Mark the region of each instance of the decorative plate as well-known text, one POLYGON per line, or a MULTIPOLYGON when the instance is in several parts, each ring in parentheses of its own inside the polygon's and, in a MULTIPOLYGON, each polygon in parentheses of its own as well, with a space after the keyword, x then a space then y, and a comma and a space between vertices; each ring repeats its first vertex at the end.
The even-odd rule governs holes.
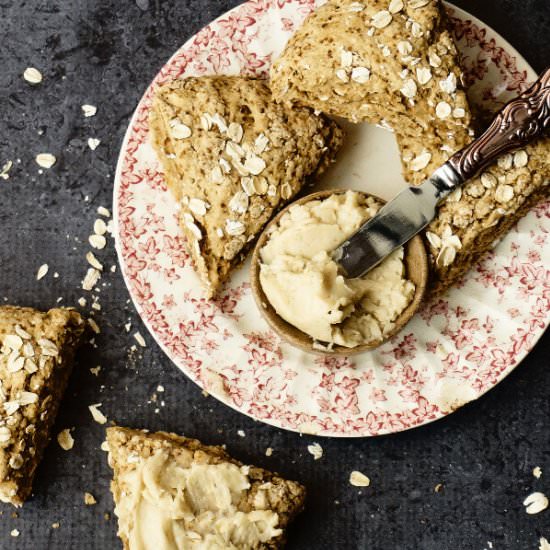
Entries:
MULTIPOLYGON (((160 71, 138 106, 124 140, 116 174, 114 205, 117 249, 125 280, 140 315, 163 350, 186 375, 222 402, 251 417, 285 429, 327 436, 371 436, 409 429, 439 419, 485 393, 512 371, 541 337, 550 319, 550 201, 534 209, 466 278, 462 286, 427 305, 398 336, 374 352, 348 358, 321 358, 306 354, 283 343, 268 328, 255 307, 247 279, 248 264, 234 274, 226 290, 214 301, 205 300, 177 225, 175 205, 165 185, 160 166, 148 142, 148 114, 154 89, 160 84, 179 77, 217 73, 265 75, 272 60, 309 13, 323 1, 317 0, 251 0, 223 15, 187 42, 160 71)), ((523 58, 493 30, 458 8, 448 6, 452 26, 464 58, 473 101, 492 104, 506 102, 536 76, 523 58)), ((389 199, 404 186, 393 135, 381 129, 365 124, 349 128, 348 144, 341 160, 324 178, 319 186, 359 187, 389 199)))

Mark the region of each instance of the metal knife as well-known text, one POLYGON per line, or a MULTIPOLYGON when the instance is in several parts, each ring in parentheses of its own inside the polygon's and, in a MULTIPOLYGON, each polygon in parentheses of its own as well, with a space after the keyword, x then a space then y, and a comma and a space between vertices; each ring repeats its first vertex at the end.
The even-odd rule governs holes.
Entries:
POLYGON ((380 209, 377 215, 370 219, 352 236, 333 252, 333 257, 345 275, 350 278, 360 277, 377 265, 393 251, 404 244, 421 231, 435 218, 438 204, 452 192, 507 152, 525 145, 543 134, 550 126, 550 68, 548 68, 530 88, 505 106, 496 116, 486 131, 468 146, 454 155, 429 178, 420 185, 408 187, 380 209))

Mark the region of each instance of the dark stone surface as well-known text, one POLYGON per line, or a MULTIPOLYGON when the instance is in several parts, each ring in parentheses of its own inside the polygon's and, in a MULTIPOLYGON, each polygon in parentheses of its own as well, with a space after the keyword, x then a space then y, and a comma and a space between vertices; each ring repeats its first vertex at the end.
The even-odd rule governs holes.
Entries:
MULTIPOLYGON (((108 488, 110 473, 100 447, 104 429, 91 420, 86 405, 101 402, 108 417, 124 425, 170 430, 199 437, 210 443, 228 442, 230 451, 242 460, 257 463, 303 481, 309 489, 308 509, 291 530, 289 549, 443 550, 448 549, 536 549, 539 535, 550 537, 550 511, 529 517, 521 506, 525 496, 534 490, 550 491, 549 401, 548 397, 550 338, 547 334, 525 362, 505 381, 479 401, 430 426, 394 436, 359 440, 321 440, 326 455, 315 463, 305 447, 314 440, 259 424, 206 397, 172 365, 140 325, 119 272, 103 277, 102 310, 96 316, 104 331, 97 339, 97 349, 83 349, 55 430, 74 426, 75 448, 65 453, 53 442, 38 472, 33 497, 14 518, 10 506, 0 504, 0 547, 39 550, 48 548, 117 549, 116 522, 103 516, 114 508, 108 488), (145 335, 149 345, 140 357, 127 355, 133 339, 121 328, 128 319, 145 335), (357 468, 371 476, 372 486, 361 491, 348 485, 349 472, 357 468), (165 407, 148 401, 159 383, 165 387, 165 407), (85 490, 95 494, 99 504, 87 508, 82 501, 85 490), (546 472, 539 481, 530 473, 537 464, 546 472), (97 364, 103 367, 97 379, 88 370, 97 364), (22 533, 16 540, 8 535, 14 527, 22 533), (268 445, 275 450, 271 458, 263 456, 268 445), (235 436, 238 429, 246 431, 245 439, 235 436), (433 490, 441 482, 442 492, 433 490)), ((126 123, 146 85, 174 50, 209 21, 238 3, 234 0, 100 0, 94 1, 0 0, 0 162, 17 159, 8 181, 0 180, 0 297, 9 302, 49 308, 62 296, 62 304, 75 305, 85 268, 86 241, 99 205, 110 206, 114 168, 126 123), (33 159, 38 152, 53 152, 59 159, 55 167, 40 176, 33 159), (20 76, 27 65, 39 67, 46 77, 42 86, 30 87, 20 76), (79 105, 87 102, 99 106, 97 117, 82 118, 79 105), (38 265, 48 262, 51 272, 40 282, 34 281, 38 265), (94 135, 103 141, 94 153, 87 148, 85 140, 94 135)), ((550 7, 547 0, 461 0, 458 4, 485 20, 519 48, 538 71, 549 61, 550 7)), ((99 255, 108 267, 116 262, 113 245, 99 255)))

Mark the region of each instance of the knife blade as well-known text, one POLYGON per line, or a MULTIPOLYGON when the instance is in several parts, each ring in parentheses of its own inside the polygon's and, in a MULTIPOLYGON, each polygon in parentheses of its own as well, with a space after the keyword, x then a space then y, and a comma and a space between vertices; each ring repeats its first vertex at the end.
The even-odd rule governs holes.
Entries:
POLYGON ((377 214, 369 220, 352 236, 333 252, 333 258, 339 265, 343 273, 350 278, 359 278, 377 265, 392 252, 404 244, 425 228, 435 217, 437 204, 450 193, 459 183, 459 176, 449 165, 445 165, 440 168, 427 180, 418 186, 405 188, 391 201, 381 208, 377 214))

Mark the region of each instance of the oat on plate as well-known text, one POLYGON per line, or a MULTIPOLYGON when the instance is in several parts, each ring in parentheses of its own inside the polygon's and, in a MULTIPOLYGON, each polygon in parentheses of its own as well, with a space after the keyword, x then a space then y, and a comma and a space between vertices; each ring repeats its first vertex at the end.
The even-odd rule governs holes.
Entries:
POLYGON ((298 483, 286 480, 273 473, 254 466, 246 466, 230 457, 222 447, 206 446, 195 440, 164 432, 153 433, 119 427, 107 428, 107 444, 109 451, 109 463, 115 472, 111 486, 119 528, 118 533, 123 542, 125 550, 168 550, 200 548, 247 550, 272 550, 284 547, 286 525, 304 508, 305 488, 298 483))
POLYGON ((29 308, 2 306, 0 312, 0 500, 20 507, 31 492, 34 475, 50 437, 50 432, 72 368, 73 357, 85 331, 85 324, 78 312, 65 309, 53 309, 45 313, 29 308))
POLYGON ((288 43, 281 56, 274 62, 271 72, 271 84, 274 96, 278 101, 308 106, 357 122, 369 122, 391 128, 400 138, 401 148, 412 142, 423 145, 415 156, 402 155, 404 176, 411 183, 420 183, 423 178, 418 172, 424 168, 432 172, 449 158, 450 154, 464 147, 472 138, 470 109, 461 83, 462 73, 458 61, 458 53, 448 28, 444 10, 439 0, 370 0, 362 2, 347 0, 331 0, 313 12, 288 43))
POLYGON ((242 262, 255 238, 276 210, 289 201, 301 188, 308 179, 321 173, 333 159, 342 142, 342 132, 334 122, 304 107, 286 107, 275 103, 265 81, 246 77, 215 76, 211 77, 192 77, 165 85, 156 94, 150 120, 154 147, 163 165, 167 184, 181 207, 181 225, 187 238, 196 269, 210 297, 214 296, 233 268, 242 262))

